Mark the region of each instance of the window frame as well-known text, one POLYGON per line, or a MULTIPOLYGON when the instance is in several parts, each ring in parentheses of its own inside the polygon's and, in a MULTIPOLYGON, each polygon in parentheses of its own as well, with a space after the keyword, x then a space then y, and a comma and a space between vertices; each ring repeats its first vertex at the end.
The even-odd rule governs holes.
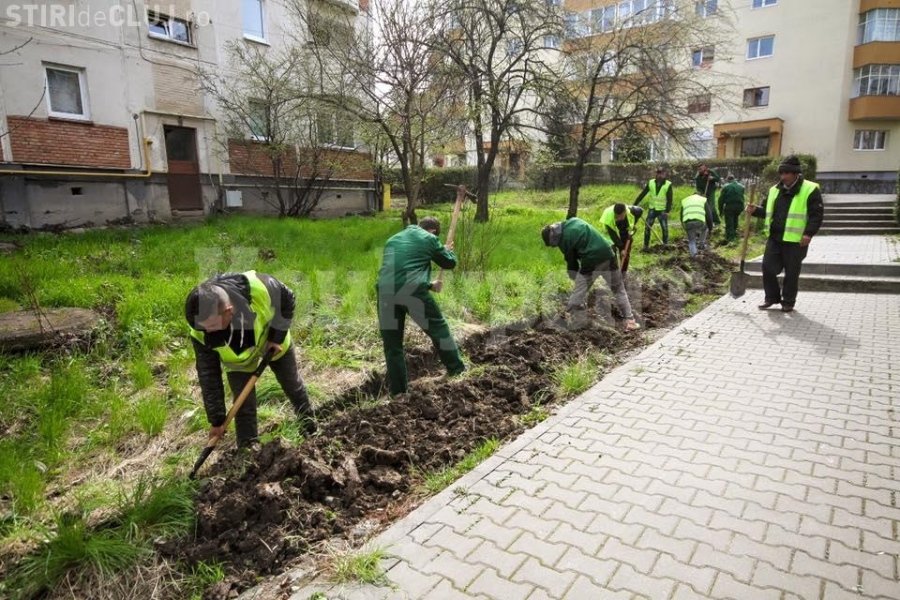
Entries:
POLYGON ((323 108, 315 112, 316 140, 321 147, 339 150, 350 151, 356 151, 356 127, 351 123, 349 126, 349 133, 351 137, 351 145, 348 146, 343 144, 346 140, 338 139, 341 129, 340 124, 342 121, 341 110, 333 108, 323 108), (331 133, 330 140, 327 141, 323 139, 321 127, 322 122, 327 115, 328 121, 328 126, 331 133))
POLYGON ((715 60, 715 46, 712 45, 699 48, 692 49, 692 68, 697 69, 709 68, 715 60), (694 59, 699 56, 700 60, 698 61, 694 59), (706 58, 708 54, 710 58, 706 58))
POLYGON ((857 29, 857 45, 861 45, 874 42, 900 42, 900 8, 875 8, 861 14, 857 29))
POLYGON ((264 100, 255 98, 248 99, 247 123, 251 140, 261 142, 267 142, 271 141, 271 131, 269 127, 269 122, 268 105, 264 100), (265 129, 265 132, 261 134, 254 131, 254 121, 265 129), (255 117, 262 116, 262 122, 257 122, 255 117), (256 114, 256 111, 261 111, 261 114, 256 114))
POLYGON ((170 16, 159 12, 148 10, 147 15, 148 36, 154 39, 191 47, 195 47, 192 26, 188 20, 170 16), (178 23, 183 24, 187 35, 187 41, 181 40, 171 36, 171 29, 172 23, 178 23), (167 33, 159 33, 152 30, 155 21, 165 21, 167 33))
POLYGON ((718 0, 699 0, 695 2, 695 15, 702 18, 707 18, 718 13, 718 0))
POLYGON ((777 5, 778 0, 751 0, 751 10, 759 10, 777 5))
POLYGON ((743 94, 743 108, 757 108, 769 106, 770 97, 771 93, 770 86, 759 86, 761 87, 749 88, 744 89, 743 94), (756 102, 748 103, 748 94, 754 94, 754 99, 759 95, 764 96, 765 102, 756 103, 756 102))
POLYGON ((757 60, 774 56, 775 42, 775 34, 763 36, 748 38, 747 45, 746 60, 757 60), (761 54, 759 53, 762 40, 766 40, 770 38, 772 42, 771 53, 767 54, 761 54), (756 42, 757 55, 751 57, 751 47, 754 42, 756 42))
POLYGON ((886 150, 888 138, 888 130, 854 130, 853 150, 864 152, 878 152, 886 150), (872 148, 861 147, 865 136, 861 134, 872 134, 872 148), (879 145, 879 138, 880 140, 880 148, 879 145))
POLYGON ((90 121, 91 117, 88 94, 87 96, 86 70, 84 68, 74 67, 52 63, 43 63, 47 102, 48 116, 52 118, 83 121, 90 121), (57 111, 53 109, 53 103, 52 94, 50 89, 49 72, 51 70, 76 74, 78 78, 79 94, 81 102, 82 113, 70 113, 57 111))
POLYGON ((706 114, 712 111, 712 94, 708 93, 703 94, 699 94, 691 97, 687 106, 687 113, 691 115, 696 114, 706 114))
POLYGON ((264 44, 268 44, 267 36, 266 17, 266 12, 265 0, 241 0, 242 20, 242 31, 244 39, 264 44), (259 8, 259 22, 262 36, 260 36, 255 33, 247 31, 247 14, 244 12, 245 2, 255 2, 259 8))
POLYGON ((868 64, 853 70, 853 80, 851 94, 851 98, 871 96, 895 96, 900 95, 900 64, 868 64), (878 88, 884 87, 883 94, 878 88))

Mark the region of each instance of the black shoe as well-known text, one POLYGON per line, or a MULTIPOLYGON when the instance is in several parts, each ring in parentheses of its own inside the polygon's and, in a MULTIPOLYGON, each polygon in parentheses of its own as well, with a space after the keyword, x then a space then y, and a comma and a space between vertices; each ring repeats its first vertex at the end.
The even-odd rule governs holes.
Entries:
POLYGON ((780 303, 776 302, 765 301, 765 302, 759 305, 758 304, 758 309, 761 310, 765 310, 780 303))
POLYGON ((782 304, 781 311, 787 313, 792 312, 794 309, 794 305, 792 304, 782 304))

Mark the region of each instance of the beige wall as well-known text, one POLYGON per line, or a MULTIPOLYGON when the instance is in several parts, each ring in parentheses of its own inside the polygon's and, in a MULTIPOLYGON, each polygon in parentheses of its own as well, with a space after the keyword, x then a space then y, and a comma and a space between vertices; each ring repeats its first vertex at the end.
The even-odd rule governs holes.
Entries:
POLYGON ((819 171, 896 171, 900 138, 900 114, 895 121, 848 121, 853 75, 853 59, 859 11, 859 0, 780 0, 776 6, 752 10, 750 0, 719 0, 720 8, 733 13, 737 31, 733 47, 716 51, 716 70, 736 78, 738 88, 770 86, 770 104, 766 107, 745 109, 740 106, 743 91, 737 88, 731 101, 736 107, 711 114, 708 123, 735 122, 777 118, 785 120, 781 153, 808 152, 817 154, 819 171), (886 151, 853 151, 854 132, 858 129, 881 129, 889 131, 886 151), (775 34, 774 53, 772 57, 750 60, 746 58, 747 39, 775 34))

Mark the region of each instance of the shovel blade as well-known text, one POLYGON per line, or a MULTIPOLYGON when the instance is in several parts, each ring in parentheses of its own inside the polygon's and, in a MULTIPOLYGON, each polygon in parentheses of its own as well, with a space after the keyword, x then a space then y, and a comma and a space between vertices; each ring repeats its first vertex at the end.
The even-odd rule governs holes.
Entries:
POLYGON ((746 291, 748 279, 748 275, 742 271, 732 272, 730 284, 730 295, 735 298, 743 296, 746 291))

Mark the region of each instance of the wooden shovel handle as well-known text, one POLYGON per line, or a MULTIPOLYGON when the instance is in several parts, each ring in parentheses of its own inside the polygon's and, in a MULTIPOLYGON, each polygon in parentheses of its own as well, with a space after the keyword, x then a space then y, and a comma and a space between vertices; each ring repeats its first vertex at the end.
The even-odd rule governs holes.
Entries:
MULTIPOLYGON (((744 211, 745 215, 745 222, 743 239, 740 264, 741 262, 741 271, 743 271, 748 245, 752 216, 744 211)), ((755 204, 756 194, 756 184, 752 184, 750 190, 750 204, 755 204)))
MULTIPOLYGON (((465 185, 459 185, 457 188, 457 194, 449 228, 446 236, 445 246, 451 245, 454 239, 456 229, 463 203, 464 203, 467 191, 465 185)), ((437 281, 441 281, 443 269, 440 269, 437 277, 437 281)))

